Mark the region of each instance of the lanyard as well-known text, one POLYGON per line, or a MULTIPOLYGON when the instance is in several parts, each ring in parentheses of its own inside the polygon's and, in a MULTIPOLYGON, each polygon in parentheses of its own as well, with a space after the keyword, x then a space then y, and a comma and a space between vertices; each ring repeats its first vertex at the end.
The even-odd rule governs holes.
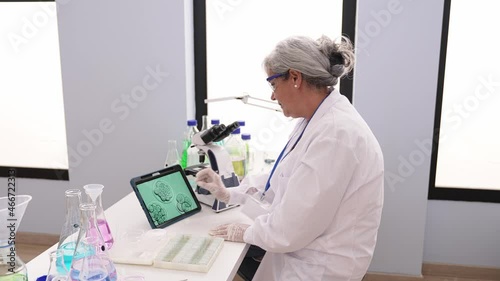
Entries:
MULTIPOLYGON (((261 196, 261 200, 263 200, 265 196, 265 194, 270 187, 270 181, 273 175, 278 164, 281 160, 286 149, 291 140, 292 139, 290 139, 285 146, 279 155, 272 169, 269 177, 266 184, 265 189, 261 196)), ((301 138, 304 132, 307 127, 308 123, 307 123, 303 130, 290 150, 287 154, 288 155, 295 147, 301 138)))
MULTIPOLYGON (((270 181, 274 173, 276 168, 283 157, 283 155, 291 140, 292 139, 290 139, 285 146, 279 155, 272 169, 269 177, 266 184, 265 189, 261 196, 261 201, 265 198, 265 194, 270 187, 270 181)), ((289 151, 285 156, 289 154, 295 147, 302 137, 309 123, 310 122, 307 122, 304 128, 299 136, 289 151)), ((311 117, 310 119, 311 121, 316 112, 326 98, 327 97, 325 97, 318 106, 311 117)))

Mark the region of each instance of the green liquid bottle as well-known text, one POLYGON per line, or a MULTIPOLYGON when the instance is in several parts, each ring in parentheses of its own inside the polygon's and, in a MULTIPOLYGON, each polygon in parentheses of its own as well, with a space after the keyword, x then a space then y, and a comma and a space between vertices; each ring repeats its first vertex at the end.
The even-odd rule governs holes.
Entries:
POLYGON ((188 120, 187 123, 187 129, 184 135, 183 144, 183 149, 180 164, 183 169, 185 169, 189 164, 189 149, 191 145, 192 141, 192 136, 197 133, 199 132, 196 126, 197 126, 197 120, 193 119, 194 120, 188 120))

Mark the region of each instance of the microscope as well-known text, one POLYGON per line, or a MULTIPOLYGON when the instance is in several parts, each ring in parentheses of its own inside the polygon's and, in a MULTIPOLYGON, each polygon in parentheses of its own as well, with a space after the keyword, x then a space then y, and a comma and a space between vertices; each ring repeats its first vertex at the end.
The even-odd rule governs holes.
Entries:
MULTIPOLYGON (((217 125, 196 134, 192 138, 192 145, 193 145, 200 150, 200 157, 206 155, 208 156, 211 168, 221 177, 222 181, 226 188, 235 187, 239 185, 239 180, 236 174, 235 174, 230 155, 222 146, 214 144, 224 139, 232 132, 240 126, 237 121, 226 126, 223 124, 217 125)), ((239 205, 229 205, 216 199, 209 191, 197 186, 195 190, 199 201, 204 204, 212 207, 215 212, 220 212, 237 206, 239 205)), ((197 172, 206 167, 206 163, 185 168, 186 174, 196 175, 197 172)))

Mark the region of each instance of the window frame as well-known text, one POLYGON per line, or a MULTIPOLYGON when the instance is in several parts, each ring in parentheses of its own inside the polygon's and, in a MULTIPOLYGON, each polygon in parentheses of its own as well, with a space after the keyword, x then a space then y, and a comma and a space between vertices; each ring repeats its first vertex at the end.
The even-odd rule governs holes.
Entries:
POLYGON ((500 190, 473 189, 459 188, 440 187, 436 185, 437 160, 439 145, 439 136, 441 120, 443 93, 446 62, 446 58, 448 43, 448 37, 451 6, 451 0, 445 0, 444 5, 441 41, 438 76, 436 103, 435 111, 434 130, 432 148, 429 183, 428 200, 443 200, 462 201, 479 202, 500 203, 500 190))
MULTIPOLYGON (((195 81, 195 117, 199 125, 202 124, 202 116, 208 114, 208 107, 204 100, 207 99, 207 76, 206 31, 206 0, 193 0, 193 13, 194 35, 194 42, 196 42, 194 47, 195 81)), ((357 1, 347 0, 343 0, 342 23, 342 34, 350 39, 354 46, 357 1)), ((340 80, 340 85, 339 89, 341 93, 347 97, 352 104, 353 94, 353 70, 340 80)))

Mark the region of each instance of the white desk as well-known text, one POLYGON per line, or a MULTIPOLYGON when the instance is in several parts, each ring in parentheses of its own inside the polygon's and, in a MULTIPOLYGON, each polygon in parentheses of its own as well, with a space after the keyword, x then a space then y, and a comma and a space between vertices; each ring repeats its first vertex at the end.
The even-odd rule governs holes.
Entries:
MULTIPOLYGON (((120 276, 129 275, 133 275, 139 273, 145 277, 147 281, 166 280, 178 281, 187 279, 188 281, 217 280, 232 280, 248 249, 249 245, 244 243, 239 243, 224 241, 223 247, 208 273, 203 273, 171 270, 144 266, 120 264, 115 264, 118 275, 118 281, 120 280, 120 276)), ((241 206, 219 213, 215 213, 208 207, 202 204, 202 211, 192 216, 165 228, 168 233, 181 233, 203 235, 208 235, 208 230, 221 224, 234 222, 247 223, 251 222, 249 218, 240 213, 241 206)), ((105 211, 106 219, 107 219, 114 237, 116 240, 124 232, 131 229, 146 230, 150 230, 151 228, 142 210, 135 194, 132 192, 105 211)), ((56 244, 46 251, 27 263, 28 273, 30 281, 35 281, 37 277, 47 274, 49 263, 49 259, 48 252, 57 248, 56 244)))

